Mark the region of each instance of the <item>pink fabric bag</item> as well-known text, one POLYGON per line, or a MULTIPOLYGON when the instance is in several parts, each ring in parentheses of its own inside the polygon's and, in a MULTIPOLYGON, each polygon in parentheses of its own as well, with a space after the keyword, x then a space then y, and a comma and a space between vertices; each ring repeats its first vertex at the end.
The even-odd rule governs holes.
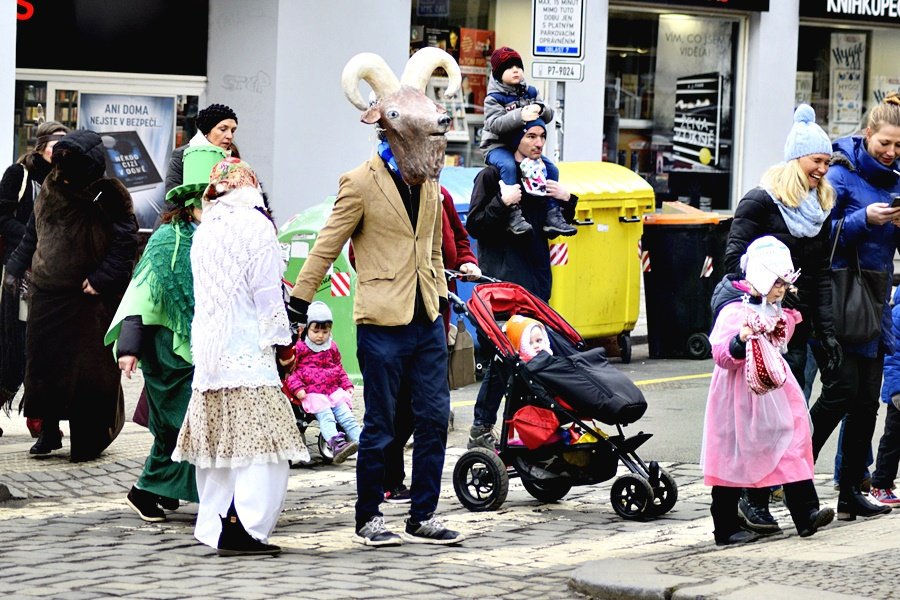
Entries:
POLYGON ((747 382, 751 390, 758 395, 762 395, 770 391, 781 388, 787 380, 788 367, 779 349, 786 343, 786 323, 784 317, 768 318, 752 311, 748 311, 747 324, 754 332, 747 340, 746 369, 747 382))

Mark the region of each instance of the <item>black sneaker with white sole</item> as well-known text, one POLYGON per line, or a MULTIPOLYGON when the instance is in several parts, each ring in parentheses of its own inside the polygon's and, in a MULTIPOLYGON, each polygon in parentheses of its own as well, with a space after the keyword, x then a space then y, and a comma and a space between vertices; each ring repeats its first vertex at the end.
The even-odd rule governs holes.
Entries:
POLYGON ((383 546, 396 546, 402 544, 401 537, 387 529, 385 525, 383 516, 378 515, 371 518, 360 528, 356 532, 354 539, 355 542, 368 546, 378 547, 383 546))
POLYGON ((446 529, 436 518, 432 517, 427 520, 422 522, 417 522, 407 519, 405 530, 401 535, 402 539, 407 542, 414 543, 445 545, 457 544, 461 542, 465 539, 464 535, 458 532, 446 529))

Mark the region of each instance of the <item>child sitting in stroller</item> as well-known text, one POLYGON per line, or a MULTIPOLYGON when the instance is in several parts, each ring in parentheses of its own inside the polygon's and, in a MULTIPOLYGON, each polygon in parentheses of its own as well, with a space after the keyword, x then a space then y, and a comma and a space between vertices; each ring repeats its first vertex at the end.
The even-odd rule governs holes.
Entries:
POLYGON ((352 412, 352 401, 353 385, 343 367, 339 350, 331 335, 333 320, 331 311, 325 303, 317 301, 310 304, 307 312, 308 318, 307 324, 295 346, 296 361, 293 370, 286 378, 284 386, 291 396, 293 403, 301 406, 306 413, 315 414, 321 433, 333 455, 333 464, 340 464, 357 451, 361 429, 352 412), (338 423, 344 432, 337 430, 338 423))
POLYGON ((518 352, 520 357, 526 362, 534 358, 541 350, 553 355, 549 342, 549 338, 544 325, 535 319, 519 315, 513 315, 502 328, 504 332, 518 352))

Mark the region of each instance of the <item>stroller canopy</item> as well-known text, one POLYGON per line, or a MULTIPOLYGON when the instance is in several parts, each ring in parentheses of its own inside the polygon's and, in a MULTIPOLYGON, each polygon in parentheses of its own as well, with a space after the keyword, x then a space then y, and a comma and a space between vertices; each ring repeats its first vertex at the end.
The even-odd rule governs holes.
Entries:
POLYGON ((554 331, 562 335, 574 346, 582 346, 584 341, 580 334, 553 309, 543 301, 518 284, 506 282, 480 284, 474 287, 470 298, 465 304, 481 330, 495 346, 499 354, 505 358, 515 358, 518 354, 518 349, 514 348, 497 321, 506 319, 517 314, 537 319, 554 331))

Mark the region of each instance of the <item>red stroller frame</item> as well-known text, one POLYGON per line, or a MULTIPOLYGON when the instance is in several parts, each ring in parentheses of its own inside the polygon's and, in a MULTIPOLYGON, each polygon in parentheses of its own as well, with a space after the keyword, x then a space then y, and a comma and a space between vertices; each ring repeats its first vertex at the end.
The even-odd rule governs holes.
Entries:
POLYGON ((510 282, 493 282, 476 285, 466 303, 452 293, 450 298, 456 312, 465 314, 478 330, 497 350, 491 369, 499 368, 506 383, 503 423, 497 452, 482 448, 472 448, 460 457, 454 469, 453 479, 455 491, 460 502, 471 511, 497 510, 507 498, 509 478, 518 477, 530 495, 542 502, 554 502, 564 497, 573 486, 594 484, 614 478, 620 461, 630 472, 617 477, 611 488, 611 502, 616 513, 627 519, 641 519, 660 516, 671 510, 677 500, 677 487, 673 478, 654 461, 646 464, 634 451, 653 435, 641 432, 627 439, 620 424, 615 424, 617 434, 608 436, 597 429, 592 419, 578 414, 561 398, 555 397, 529 375, 522 360, 497 321, 506 319, 516 314, 534 318, 544 323, 559 354, 570 354, 584 350, 585 344, 579 333, 546 303, 518 285, 510 282), (535 449, 509 444, 509 423, 515 411, 528 403, 552 410, 562 423, 573 422, 596 438, 596 442, 567 445, 563 442, 556 442, 535 449))

